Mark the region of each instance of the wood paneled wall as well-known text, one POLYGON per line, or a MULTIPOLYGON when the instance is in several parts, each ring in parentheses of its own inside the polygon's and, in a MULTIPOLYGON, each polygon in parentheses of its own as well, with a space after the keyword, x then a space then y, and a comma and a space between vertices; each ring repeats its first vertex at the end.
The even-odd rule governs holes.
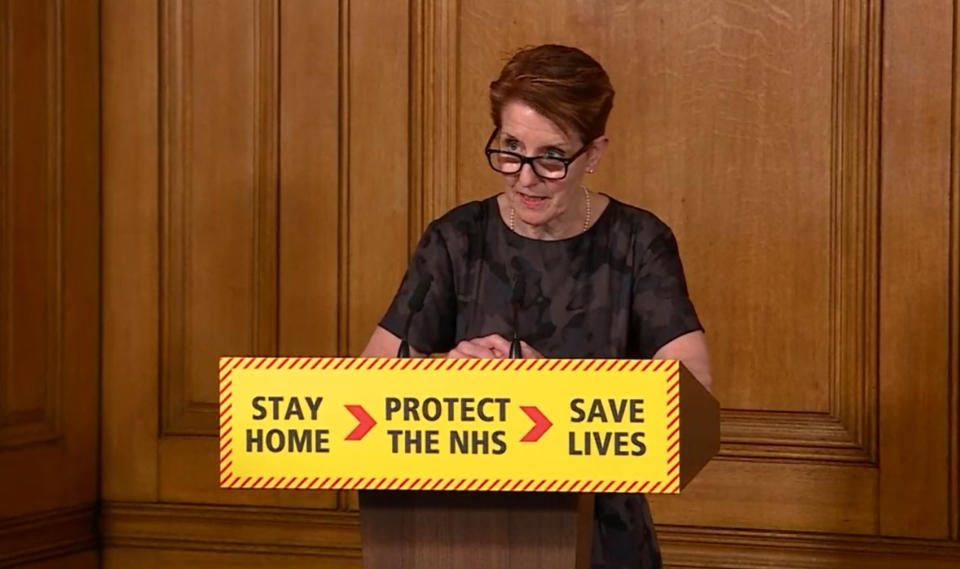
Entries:
POLYGON ((97 566, 95 509, 98 496, 99 231, 99 27, 96 0, 26 2, 2 0, 0 4, 0 566, 88 568, 97 566))
POLYGON ((610 126, 611 147, 590 187, 652 210, 669 223, 678 235, 692 294, 709 332, 717 394, 724 406, 722 451, 683 495, 652 500, 667 563, 679 567, 939 567, 960 563, 958 325, 960 318, 960 156, 958 152, 958 3, 945 0, 915 2, 613 1, 133 0, 103 0, 103 470, 105 565, 109 567, 225 566, 358 567, 360 554, 352 494, 224 491, 217 489, 215 360, 221 354, 357 354, 394 291, 424 224, 455 204, 496 193, 499 180, 485 165, 480 149, 491 128, 485 90, 508 54, 521 45, 556 41, 581 46, 605 64, 618 91, 610 126))
POLYGON ((339 3, 335 1, 159 2, 103 2, 104 42, 104 470, 103 474, 105 561, 108 567, 243 563, 244 552, 275 555, 271 562, 294 566, 359 566, 359 537, 350 495, 330 492, 231 492, 218 489, 216 387, 207 380, 207 365, 223 353, 286 354, 357 353, 382 307, 383 281, 399 279, 408 256, 408 28, 394 24, 410 19, 407 3, 339 3), (155 548, 177 550, 155 556, 155 548))

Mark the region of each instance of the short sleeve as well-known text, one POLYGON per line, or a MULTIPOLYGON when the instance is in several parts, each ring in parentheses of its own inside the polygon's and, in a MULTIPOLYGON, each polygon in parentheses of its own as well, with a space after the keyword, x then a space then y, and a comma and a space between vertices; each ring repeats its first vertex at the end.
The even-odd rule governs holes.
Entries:
POLYGON ((410 298, 421 282, 432 276, 432 282, 424 300, 423 308, 413 316, 407 339, 412 347, 422 353, 448 352, 453 346, 456 317, 456 299, 452 266, 449 249, 438 224, 434 221, 422 236, 399 288, 388 310, 380 322, 380 326, 397 336, 402 338, 405 324, 410 313, 409 304, 410 298))
POLYGON ((663 346, 672 340, 686 333, 702 329, 701 325, 688 292, 676 240, 671 230, 665 226, 645 249, 636 251, 634 284, 631 313, 635 352, 645 358, 651 357, 663 346))

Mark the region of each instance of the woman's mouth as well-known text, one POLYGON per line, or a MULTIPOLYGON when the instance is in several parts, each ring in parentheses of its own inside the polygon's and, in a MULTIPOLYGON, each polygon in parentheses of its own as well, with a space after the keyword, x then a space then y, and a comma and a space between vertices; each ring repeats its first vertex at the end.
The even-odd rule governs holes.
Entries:
POLYGON ((519 192, 515 192, 523 206, 529 209, 540 209, 544 207, 549 198, 541 196, 536 196, 519 192))

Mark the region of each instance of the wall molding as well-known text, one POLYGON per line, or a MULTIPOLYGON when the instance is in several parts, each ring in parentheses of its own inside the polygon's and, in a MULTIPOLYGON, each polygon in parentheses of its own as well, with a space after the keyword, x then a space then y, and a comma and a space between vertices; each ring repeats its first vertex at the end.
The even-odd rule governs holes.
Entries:
MULTIPOLYGON (((8 338, 12 335, 8 321, 8 307, 11 297, 9 246, 12 240, 8 234, 10 227, 7 217, 10 210, 9 197, 12 193, 11 166, 13 162, 12 152, 13 144, 11 138, 12 130, 10 125, 9 108, 11 96, 10 57, 12 50, 10 34, 5 33, 0 39, 4 43, 0 48, 0 121, 0 387, 7 382, 9 356, 8 338)), ((10 29, 9 14, 9 4, 0 2, 0 29, 10 29)), ((0 399, 0 423, 4 422, 5 409, 0 399)))
POLYGON ((142 548, 296 555, 360 559, 360 541, 359 520, 356 514, 321 510, 256 507, 165 504, 134 502, 104 502, 101 525, 104 547, 142 548))
POLYGON ((459 0, 440 2, 415 0, 411 6, 410 37, 411 43, 410 151, 410 167, 409 248, 414 249, 423 231, 430 222, 458 204, 459 126, 458 102, 459 76, 459 0))
POLYGON ((0 567, 16 566, 22 564, 70 554, 97 548, 96 513, 94 506, 90 505, 82 507, 62 509, 0 520, 0 567))
MULTIPOLYGON (((10 297, 10 263, 8 250, 11 240, 8 234, 9 228, 7 217, 10 208, 8 196, 12 193, 11 166, 13 162, 12 151, 11 128, 9 122, 10 91, 11 87, 9 54, 13 52, 9 33, 4 33, 0 39, 3 43, 0 47, 0 98, 0 339, 0 367, 0 386, 4 385, 8 372, 8 340, 10 333, 8 319, 8 304, 10 297)), ((9 14, 9 4, 0 2, 0 29, 6 30, 10 29, 9 14)), ((2 422, 4 413, 2 401, 0 404, 0 422, 2 422)))
POLYGON ((745 530, 727 530, 712 528, 693 528, 677 526, 658 526, 657 532, 663 551, 665 564, 671 567, 714 569, 752 568, 789 569, 835 569, 839 567, 855 567, 859 569, 890 569, 908 567, 919 569, 954 567, 960 565, 960 543, 953 541, 842 535, 745 530))
POLYGON ((960 540, 960 0, 954 0, 952 92, 950 190, 950 274, 948 279, 950 295, 948 312, 950 316, 948 341, 949 367, 950 418, 949 426, 950 434, 949 468, 950 472, 948 493, 951 535, 953 539, 960 540))
POLYGON ((337 353, 340 357, 349 355, 350 324, 350 214, 349 201, 351 131, 350 126, 350 5, 349 0, 338 0, 339 25, 338 30, 338 94, 338 139, 339 143, 338 168, 338 200, 337 204, 338 220, 338 276, 337 353))
MULTIPOLYGON (((357 513, 282 508, 164 504, 136 502, 105 502, 102 511, 101 528, 104 547, 315 556, 356 560, 361 557, 359 523, 357 513)), ((669 567, 706 568, 834 569, 840 567, 890 569, 908 564, 919 569, 950 566, 960 562, 960 543, 954 541, 749 530, 737 530, 659 525, 657 532, 669 567)))
POLYGON ((855 440, 840 418, 828 413, 783 412, 755 410, 721 410, 721 449, 719 457, 734 459, 749 458, 781 461, 788 460, 827 462, 860 463, 868 460, 862 445, 855 440))

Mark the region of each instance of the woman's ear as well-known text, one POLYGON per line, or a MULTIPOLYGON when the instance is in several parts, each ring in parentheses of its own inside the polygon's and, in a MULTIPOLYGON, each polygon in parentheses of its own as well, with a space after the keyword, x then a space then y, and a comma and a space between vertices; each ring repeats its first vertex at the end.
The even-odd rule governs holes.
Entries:
POLYGON ((609 139, 607 135, 603 135, 593 140, 591 144, 592 148, 587 153, 587 172, 593 174, 609 143, 609 139))

